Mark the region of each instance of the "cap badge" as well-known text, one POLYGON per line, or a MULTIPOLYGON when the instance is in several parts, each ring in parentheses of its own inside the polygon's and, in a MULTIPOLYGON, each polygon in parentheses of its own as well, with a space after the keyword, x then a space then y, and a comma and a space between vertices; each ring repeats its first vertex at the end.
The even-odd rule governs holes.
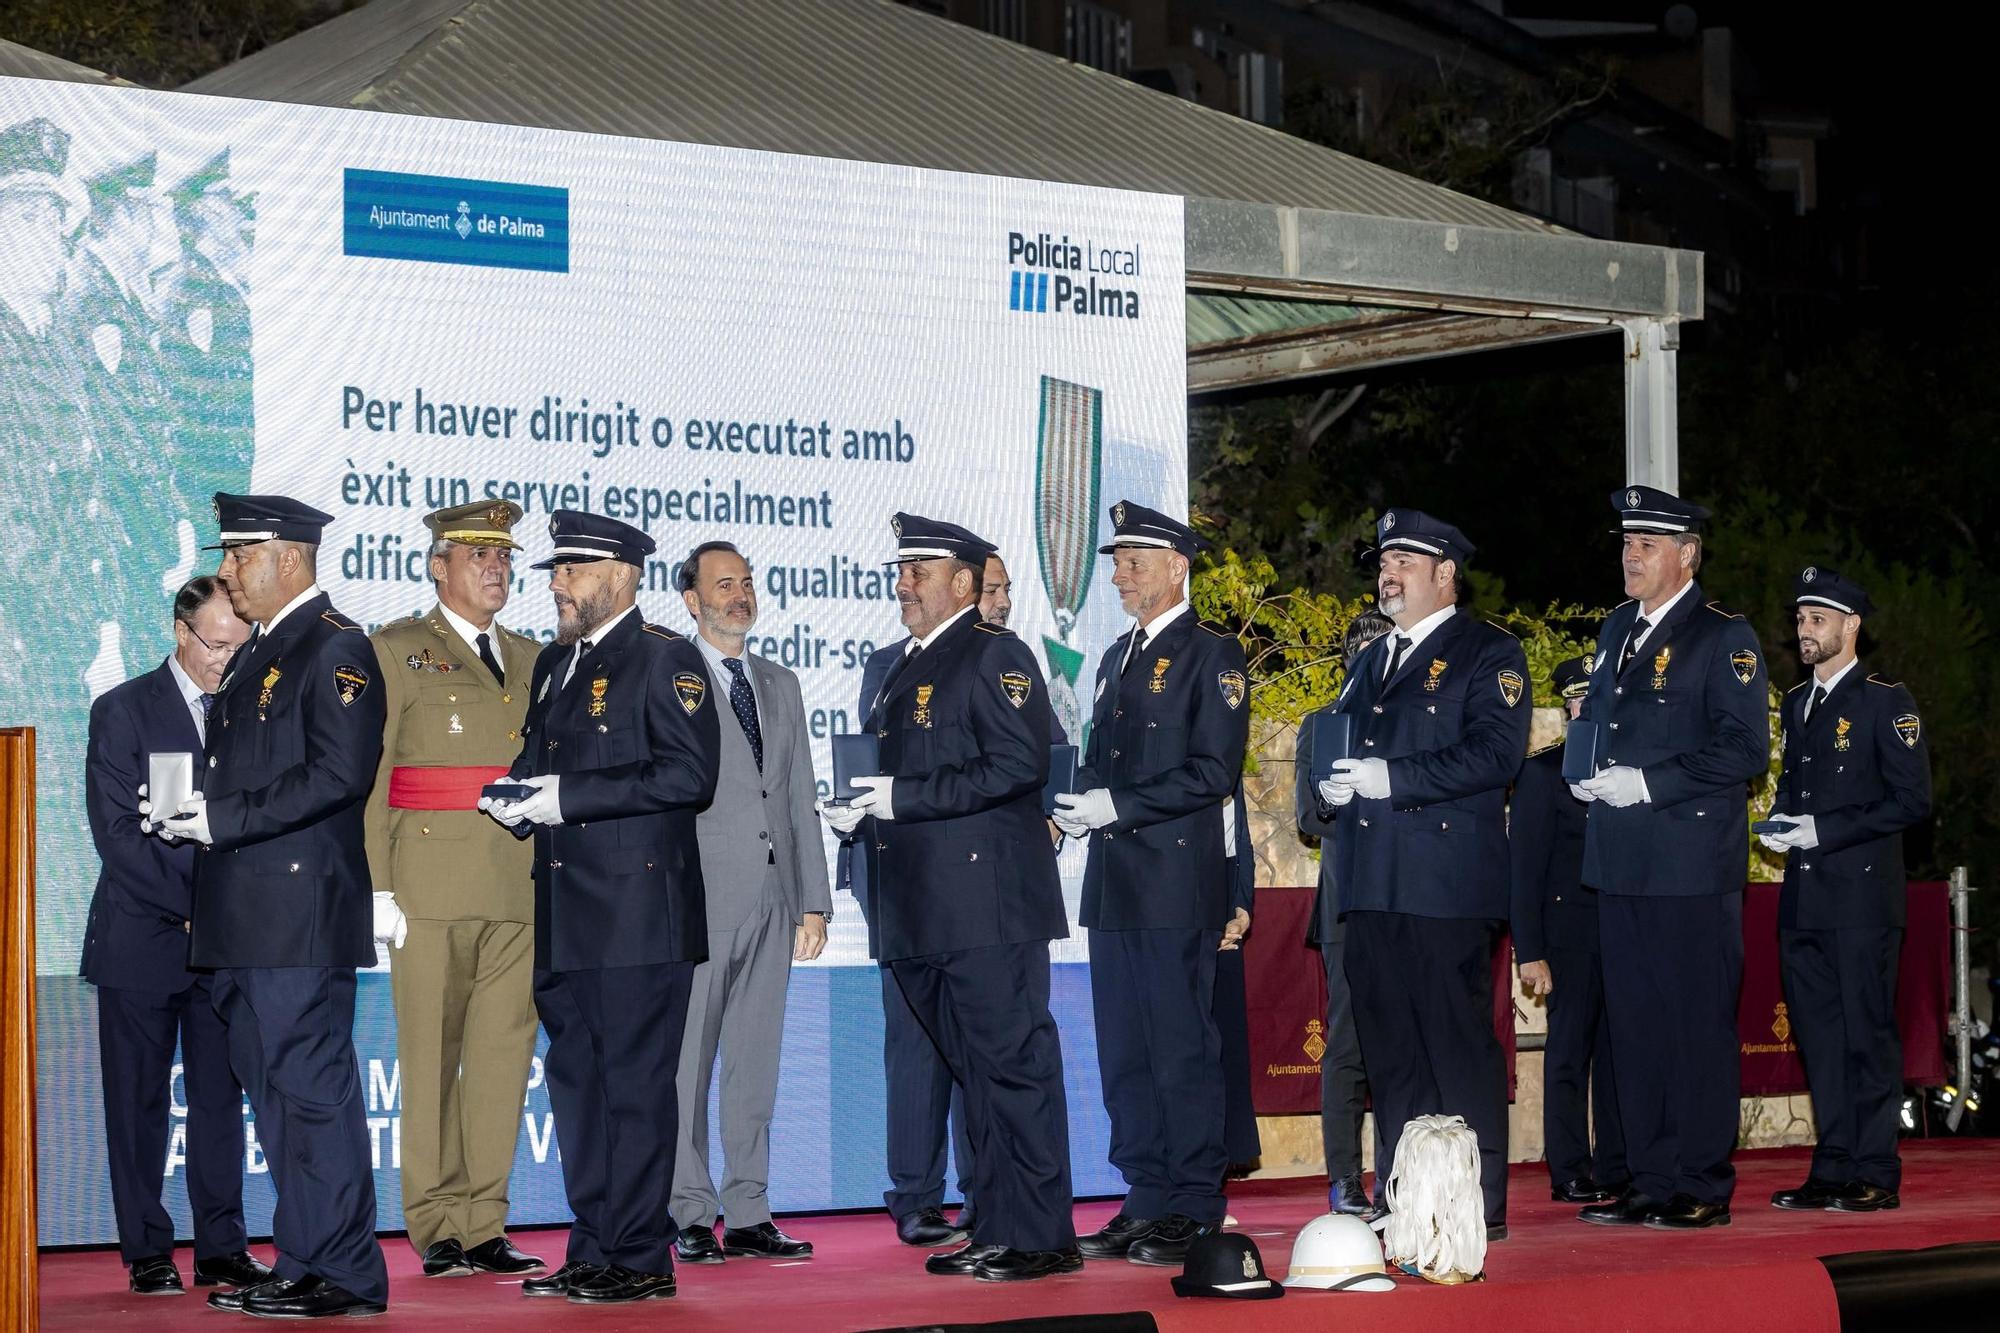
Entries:
POLYGON ((1381 521, 1381 530, 1385 533, 1393 529, 1396 524, 1396 513, 1392 510, 1385 513, 1381 521))
POLYGON ((487 522, 497 528, 506 529, 511 525, 512 517, 511 509, 505 505, 496 505, 488 510, 486 516, 487 522))
POLYGON ((557 537, 559 533, 559 523, 557 517, 551 513, 548 526, 548 533, 551 538, 557 537))
POLYGON ((1241 1255, 1241 1273, 1246 1278, 1254 1278, 1258 1276, 1258 1270, 1255 1256, 1246 1248, 1241 1255))
POLYGON ((1636 509, 1641 505, 1642 501, 1641 493, 1635 488, 1627 490, 1625 497, 1627 508, 1636 509))
POLYGON ((1801 577, 1802 581, 1809 584, 1815 581, 1818 575, 1817 567, 1809 566, 1802 573, 1801 577))
POLYGON ((1112 514, 1115 525, 1121 527, 1125 525, 1127 508, 1125 502, 1121 501, 1114 505, 1112 514))
POLYGON ((900 516, 892 517, 891 523, 892 533, 895 537, 900 538, 903 533, 903 525, 900 516))

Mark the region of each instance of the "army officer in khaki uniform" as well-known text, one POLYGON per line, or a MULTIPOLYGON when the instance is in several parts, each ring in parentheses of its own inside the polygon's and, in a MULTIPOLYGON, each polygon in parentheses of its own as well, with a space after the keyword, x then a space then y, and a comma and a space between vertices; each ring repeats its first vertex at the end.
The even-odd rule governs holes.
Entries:
POLYGON ((513 503, 490 500, 439 510, 424 519, 433 536, 429 565, 439 602, 428 614, 387 624, 373 636, 387 698, 383 758, 367 810, 367 845, 376 898, 376 937, 396 946, 391 952, 402 1104, 401 1173, 405 1224, 426 1276, 529 1272, 544 1265, 514 1248, 504 1234, 508 1189, 536 1032, 532 988, 532 848, 474 809, 483 785, 502 776, 518 751, 537 643, 497 624, 512 587, 513 527, 523 511, 513 503))

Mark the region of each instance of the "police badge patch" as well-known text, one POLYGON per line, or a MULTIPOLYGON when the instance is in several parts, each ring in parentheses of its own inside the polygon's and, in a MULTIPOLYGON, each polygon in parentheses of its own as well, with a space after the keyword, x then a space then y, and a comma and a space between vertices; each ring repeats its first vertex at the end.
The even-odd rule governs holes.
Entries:
POLYGON ((1497 678, 1500 693, 1506 706, 1510 708, 1517 706, 1523 696, 1525 683, 1521 675, 1510 669, 1499 672, 1497 678))
POLYGON ((1032 693, 1032 679, 1028 674, 1016 671, 1007 671, 1000 674, 999 683, 1010 704, 1018 710, 1024 706, 1032 693))
POLYGON ((1921 724, 1919 716, 1913 713, 1906 713, 1895 718, 1893 724, 1897 734, 1908 748, 1914 748, 1921 736, 1921 724))
POLYGON ((1234 670, 1228 670, 1218 674, 1217 680, 1221 696, 1228 707, 1233 710, 1240 708, 1246 696, 1247 690, 1245 678, 1242 673, 1234 670))
POLYGON ((1755 652, 1745 649, 1732 653, 1731 664, 1740 684, 1749 685, 1757 672, 1758 659, 1755 652))
POLYGON ((706 683, 699 674, 691 672, 676 673, 673 679, 674 690, 685 713, 691 716, 700 708, 705 694, 706 683))
POLYGON ((370 678, 362 669, 350 664, 342 664, 336 667, 334 674, 338 696, 343 706, 350 705, 364 693, 369 683, 370 678))

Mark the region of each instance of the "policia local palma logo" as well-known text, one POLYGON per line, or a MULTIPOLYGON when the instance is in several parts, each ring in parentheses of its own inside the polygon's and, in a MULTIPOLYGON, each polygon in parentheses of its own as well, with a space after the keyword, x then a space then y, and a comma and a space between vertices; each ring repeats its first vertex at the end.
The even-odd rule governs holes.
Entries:
POLYGON ((1141 254, 1137 242, 1125 247, 1039 232, 1031 237, 1019 232, 1008 233, 1009 310, 1038 314, 1053 313, 1138 320, 1141 300, 1134 284, 1141 274, 1141 254))

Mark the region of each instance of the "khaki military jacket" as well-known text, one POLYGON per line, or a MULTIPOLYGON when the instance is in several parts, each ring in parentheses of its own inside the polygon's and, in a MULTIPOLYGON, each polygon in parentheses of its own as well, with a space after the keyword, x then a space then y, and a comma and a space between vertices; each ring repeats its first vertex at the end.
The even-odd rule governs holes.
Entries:
POLYGON ((394 892, 398 904, 411 919, 533 921, 532 846, 477 810, 394 809, 388 804, 393 770, 398 767, 508 766, 519 754, 532 670, 540 644, 495 624, 496 645, 507 684, 498 684, 471 644, 464 643, 435 606, 429 614, 393 622, 372 635, 387 698, 383 756, 366 811, 367 852, 375 890, 394 892))

